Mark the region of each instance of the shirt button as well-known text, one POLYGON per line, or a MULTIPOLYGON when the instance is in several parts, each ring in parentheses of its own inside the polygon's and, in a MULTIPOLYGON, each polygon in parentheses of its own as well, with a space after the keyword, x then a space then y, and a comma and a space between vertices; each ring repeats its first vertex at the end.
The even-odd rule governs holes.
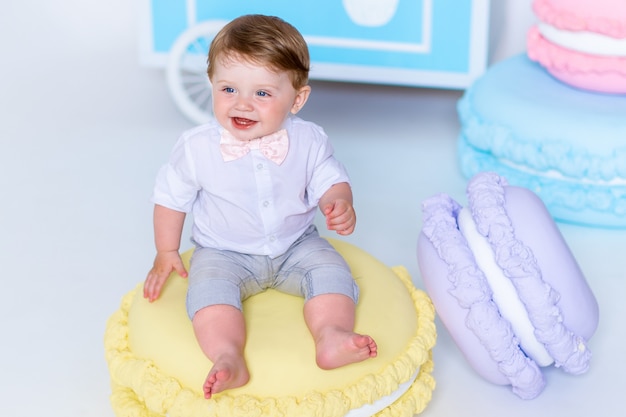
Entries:
POLYGON ((270 201, 264 201, 263 204, 264 207, 268 207, 270 203, 268 202, 270 201))
POLYGON ((276 239, 276 237, 274 236, 270 236, 269 239, 270 242, 274 242, 276 239))
POLYGON ((263 165, 264 164, 260 163, 258 164, 257 164, 256 168, 259 170, 263 169, 263 165))

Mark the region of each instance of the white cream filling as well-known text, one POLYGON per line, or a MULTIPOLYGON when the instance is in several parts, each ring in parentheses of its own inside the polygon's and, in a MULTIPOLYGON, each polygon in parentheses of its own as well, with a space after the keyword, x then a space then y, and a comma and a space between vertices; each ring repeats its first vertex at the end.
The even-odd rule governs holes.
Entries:
POLYGON ((618 57, 622 56, 626 56, 626 38, 618 39, 596 33, 584 31, 569 31, 557 29, 556 27, 540 22, 537 26, 542 36, 554 44, 579 52, 597 55, 618 57))
POLYGON ((371 404, 366 404, 356 409, 351 410, 343 417, 367 417, 372 416, 394 403, 397 400, 409 389, 417 377, 420 369, 418 368, 414 373, 409 380, 399 385, 397 389, 389 395, 382 397, 371 404))
POLYGON ((544 171, 540 171, 530 168, 526 165, 517 163, 504 159, 499 159, 498 161, 511 168, 527 174, 548 179, 552 179, 574 184, 578 184, 610 187, 615 186, 622 186, 626 185, 626 178, 616 177, 610 180, 591 180, 587 178, 574 178, 565 176, 556 170, 552 169, 544 171))
POLYGON ((478 267, 482 270, 493 293, 493 300, 499 309, 501 316, 507 320, 511 325, 515 334, 520 341, 520 345, 525 354, 531 358, 541 367, 551 365, 554 361, 542 343, 538 341, 534 333, 534 329, 524 305, 519 298, 511 280, 504 275, 501 269, 496 263, 495 256, 487 239, 479 233, 468 208, 464 207, 459 213, 457 220, 458 226, 475 258, 478 267))

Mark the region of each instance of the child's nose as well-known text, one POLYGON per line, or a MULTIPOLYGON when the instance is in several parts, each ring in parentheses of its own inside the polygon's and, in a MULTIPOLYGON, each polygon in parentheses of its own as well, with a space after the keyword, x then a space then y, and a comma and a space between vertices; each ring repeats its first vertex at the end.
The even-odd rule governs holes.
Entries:
POLYGON ((246 96, 240 95, 236 103, 236 108, 239 110, 251 110, 252 108, 251 100, 250 98, 246 96))

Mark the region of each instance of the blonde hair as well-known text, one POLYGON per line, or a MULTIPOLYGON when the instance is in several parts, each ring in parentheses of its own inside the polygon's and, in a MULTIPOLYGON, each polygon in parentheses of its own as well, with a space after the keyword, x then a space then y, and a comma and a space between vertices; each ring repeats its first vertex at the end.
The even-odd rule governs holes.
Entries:
POLYGON ((288 71, 292 86, 297 90, 307 85, 310 66, 310 60, 308 48, 306 42, 300 33, 295 27, 278 17, 254 14, 238 17, 230 22, 220 30, 211 43, 208 56, 208 65, 207 72, 210 80, 213 76, 215 65, 218 59, 242 58, 256 64, 266 65, 275 71, 288 71))

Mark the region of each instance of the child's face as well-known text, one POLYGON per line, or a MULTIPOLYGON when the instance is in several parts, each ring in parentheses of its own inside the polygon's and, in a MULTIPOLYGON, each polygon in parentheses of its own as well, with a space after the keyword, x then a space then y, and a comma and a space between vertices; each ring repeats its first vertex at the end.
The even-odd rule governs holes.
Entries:
POLYGON ((264 66, 239 59, 220 59, 216 63, 212 79, 213 99, 213 111, 218 122, 233 135, 240 140, 249 140, 268 135, 280 129, 289 113, 297 113, 307 100, 311 88, 306 86, 298 90, 294 89, 287 72, 275 72, 264 66))

